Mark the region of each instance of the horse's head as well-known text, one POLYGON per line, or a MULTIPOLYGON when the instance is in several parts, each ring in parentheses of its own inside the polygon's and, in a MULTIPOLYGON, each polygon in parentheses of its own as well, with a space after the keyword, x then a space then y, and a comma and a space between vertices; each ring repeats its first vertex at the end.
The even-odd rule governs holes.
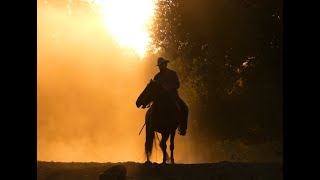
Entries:
POLYGON ((143 91, 138 98, 136 102, 136 105, 139 109, 142 105, 142 108, 144 108, 148 105, 155 100, 159 93, 159 91, 161 88, 160 84, 158 82, 151 79, 147 86, 146 87, 143 91))

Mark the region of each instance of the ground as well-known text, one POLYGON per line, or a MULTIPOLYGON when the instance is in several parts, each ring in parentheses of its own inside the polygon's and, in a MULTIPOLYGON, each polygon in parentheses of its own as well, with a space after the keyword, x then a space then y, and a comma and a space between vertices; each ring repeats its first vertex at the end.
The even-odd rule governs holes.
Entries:
POLYGON ((43 162, 37 161, 37 180, 99 180, 99 175, 110 168, 116 165, 123 165, 126 169, 126 179, 129 180, 191 180, 195 179, 198 180, 282 180, 283 178, 282 163, 254 163, 232 162, 207 163, 205 164, 186 164, 164 165, 157 164, 147 165, 140 163, 131 162, 119 163, 85 163, 75 162, 71 163, 53 162, 43 162))

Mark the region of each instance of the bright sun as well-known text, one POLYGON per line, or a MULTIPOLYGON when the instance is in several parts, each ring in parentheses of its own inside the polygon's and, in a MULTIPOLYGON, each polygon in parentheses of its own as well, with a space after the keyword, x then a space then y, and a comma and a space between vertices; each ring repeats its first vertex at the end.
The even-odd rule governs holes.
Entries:
POLYGON ((144 57, 147 49, 147 46, 151 40, 148 29, 152 22, 152 17, 154 13, 155 9, 156 0, 96 0, 92 1, 98 6, 100 12, 103 17, 103 22, 107 29, 114 37, 117 41, 121 47, 132 49, 142 58, 144 57))

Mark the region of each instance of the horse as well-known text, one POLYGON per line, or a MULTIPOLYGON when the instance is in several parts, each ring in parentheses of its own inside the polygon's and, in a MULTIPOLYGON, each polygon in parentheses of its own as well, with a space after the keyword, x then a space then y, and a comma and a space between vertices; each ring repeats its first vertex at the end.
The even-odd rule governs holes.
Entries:
POLYGON ((171 152, 170 159, 170 163, 174 164, 174 153, 173 155, 174 147, 174 140, 176 131, 179 125, 179 110, 174 100, 168 92, 157 82, 151 79, 143 91, 139 96, 136 102, 137 109, 141 107, 143 108, 150 107, 147 112, 145 118, 146 131, 145 152, 147 159, 146 164, 151 164, 150 159, 151 155, 156 132, 160 133, 161 137, 160 146, 163 153, 163 160, 162 164, 166 164, 169 157, 166 150, 167 146, 166 143, 170 136, 170 148, 171 152))

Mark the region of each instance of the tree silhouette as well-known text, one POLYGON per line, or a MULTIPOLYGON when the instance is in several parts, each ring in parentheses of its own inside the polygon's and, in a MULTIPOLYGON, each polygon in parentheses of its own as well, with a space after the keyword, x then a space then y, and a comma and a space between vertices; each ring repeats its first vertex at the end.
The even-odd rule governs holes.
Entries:
POLYGON ((185 87, 181 91, 185 96, 189 105, 203 116, 196 122, 201 130, 209 134, 223 138, 240 139, 247 143, 258 143, 282 138, 282 1, 235 0, 231 1, 211 0, 159 0, 152 33, 153 42, 151 47, 160 51, 159 53, 173 60, 172 64, 178 72, 185 87))

